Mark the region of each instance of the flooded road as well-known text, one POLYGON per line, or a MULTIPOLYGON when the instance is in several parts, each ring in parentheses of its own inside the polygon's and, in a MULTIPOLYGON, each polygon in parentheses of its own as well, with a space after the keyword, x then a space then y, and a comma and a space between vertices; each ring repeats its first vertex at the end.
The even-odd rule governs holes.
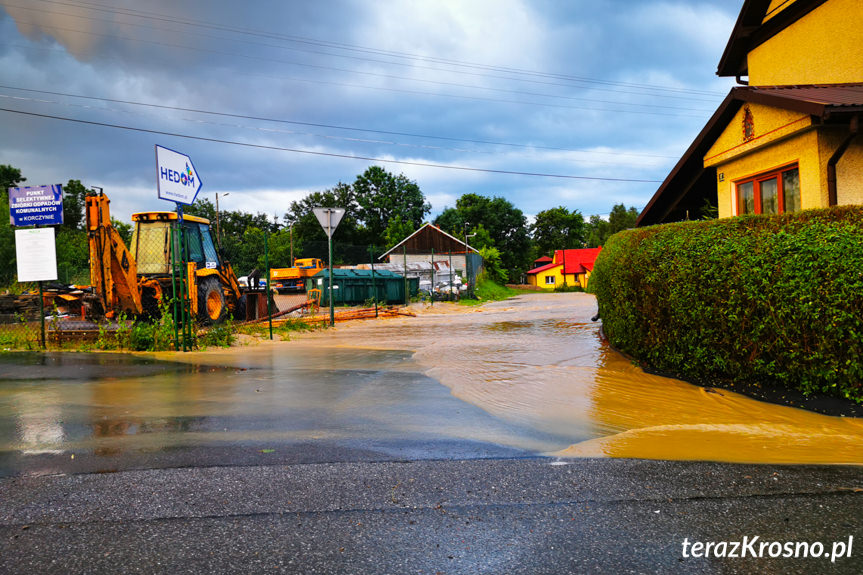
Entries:
POLYGON ((415 317, 353 322, 328 330, 299 336, 294 340, 188 354, 167 353, 144 357, 119 354, 0 354, 0 475, 248 463, 471 458, 552 455, 560 457, 627 457, 785 463, 863 463, 863 422, 763 403, 726 391, 709 391, 686 383, 643 373, 600 341, 599 326, 588 319, 595 313, 595 299, 586 294, 536 294, 474 308, 438 304, 415 317))

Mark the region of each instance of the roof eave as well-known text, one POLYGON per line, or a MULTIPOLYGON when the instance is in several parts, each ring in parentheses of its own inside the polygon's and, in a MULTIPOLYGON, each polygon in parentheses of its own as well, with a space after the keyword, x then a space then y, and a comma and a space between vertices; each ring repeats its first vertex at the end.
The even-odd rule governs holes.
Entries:
POLYGON ((748 53, 800 19, 825 2, 827 0, 798 0, 780 11, 773 17, 763 22, 770 4, 770 0, 746 0, 741 11, 719 63, 716 75, 726 77, 748 76, 748 53))
POLYGON ((668 199, 665 195, 665 190, 686 170, 690 171, 703 169, 703 154, 698 152, 704 147, 703 152, 706 152, 705 141, 713 135, 718 130, 723 130, 727 122, 737 111, 742 104, 742 98, 737 97, 742 93, 749 90, 746 88, 732 88, 732 89, 695 139, 665 179, 651 199, 639 215, 636 221, 636 226, 648 225, 644 221, 649 218, 652 224, 662 220, 673 208, 679 201, 679 197, 670 205, 660 217, 649 217, 662 200, 668 199), (699 162, 697 166, 693 165, 695 161, 699 162))

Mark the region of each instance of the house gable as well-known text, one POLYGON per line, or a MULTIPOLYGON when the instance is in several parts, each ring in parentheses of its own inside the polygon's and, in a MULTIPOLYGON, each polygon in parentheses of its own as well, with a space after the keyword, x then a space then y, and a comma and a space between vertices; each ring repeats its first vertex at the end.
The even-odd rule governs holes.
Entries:
POLYGON ((780 34, 789 27, 826 2, 828 0, 745 0, 717 69, 717 75, 722 76, 740 77, 750 75, 748 55, 751 51, 780 34))
POLYGON ((704 166, 708 167, 722 164, 734 158, 791 136, 812 127, 813 121, 810 115, 791 110, 754 103, 746 103, 734 115, 704 156, 704 166))
POLYGON ((818 86, 738 87, 733 89, 640 214, 636 225, 642 226, 699 217, 697 208, 706 201, 719 206, 719 217, 734 215, 727 192, 730 180, 779 167, 783 164, 797 160, 814 167, 801 174, 801 186, 805 186, 803 209, 823 207, 837 203, 853 203, 852 198, 863 197, 863 184, 850 166, 859 166, 862 142, 856 135, 858 117, 863 116, 863 84, 852 84, 818 86), (828 164, 843 144, 849 147, 837 158, 837 195, 831 198, 828 181, 828 164), (747 106, 755 126, 751 142, 743 142, 743 119, 747 106), (723 167, 736 158, 744 158, 751 166, 737 165, 737 174, 731 174, 723 167))
POLYGON ((478 251, 463 241, 447 233, 430 223, 426 223, 419 229, 379 257, 384 261, 391 253, 424 254, 434 253, 441 254, 456 253, 463 254, 467 252, 478 253, 478 251))
MULTIPOLYGON (((750 49, 747 55, 747 67, 750 84, 759 86, 801 84, 833 84, 860 81, 863 76, 863 19, 859 0, 830 0, 822 2, 766 40, 750 49)), ((798 9, 814 3, 798 0, 765 22, 764 27, 769 26, 770 22, 783 18, 783 12, 793 12, 797 4, 801 5, 798 9)))

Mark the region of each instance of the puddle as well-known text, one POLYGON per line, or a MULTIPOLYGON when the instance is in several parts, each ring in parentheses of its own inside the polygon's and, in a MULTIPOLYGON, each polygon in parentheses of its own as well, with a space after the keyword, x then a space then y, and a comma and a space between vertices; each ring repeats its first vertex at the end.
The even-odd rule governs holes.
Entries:
POLYGON ((863 419, 834 417, 759 401, 725 390, 710 390, 672 379, 647 374, 608 347, 600 338, 599 325, 589 320, 595 313, 595 299, 587 294, 524 295, 516 300, 485 305, 479 314, 428 314, 413 318, 352 325, 308 338, 326 345, 394 347, 414 351, 414 359, 429 375, 450 388, 453 395, 508 423, 569 440, 566 444, 546 445, 545 453, 566 457, 621 457, 775 463, 838 463, 863 464, 863 419))
POLYGON ((401 458, 486 457, 543 454, 565 457, 624 457, 778 463, 863 463, 863 420, 833 417, 760 402, 723 390, 710 391, 679 381, 646 374, 601 342, 592 296, 581 294, 537 294, 471 309, 439 305, 416 317, 339 324, 335 329, 304 335, 294 341, 188 354, 164 353, 155 357, 118 354, 0 354, 0 475, 179 465, 260 463, 259 458, 294 457, 290 461, 324 461, 331 457, 401 458))

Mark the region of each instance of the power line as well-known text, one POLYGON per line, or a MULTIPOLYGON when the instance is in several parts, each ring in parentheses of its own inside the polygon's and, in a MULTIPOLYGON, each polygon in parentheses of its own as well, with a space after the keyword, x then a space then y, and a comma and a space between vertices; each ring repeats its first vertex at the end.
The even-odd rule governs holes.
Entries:
POLYGON ((79 119, 4 108, 0 108, 0 111, 29 116, 118 129, 186 139, 261 149, 339 158, 443 169, 496 174, 565 179, 600 181, 640 183, 661 183, 660 180, 613 178, 557 174, 488 169, 471 167, 379 158, 373 157, 307 150, 243 142, 183 134, 79 119))
POLYGON ((543 150, 582 153, 603 154, 607 155, 657 158, 668 159, 675 159, 679 156, 669 156, 650 154, 607 152, 513 143, 496 141, 467 139, 424 134, 390 131, 307 122, 275 118, 214 111, 201 109, 99 97, 43 90, 31 89, 4 85, 0 85, 0 89, 9 89, 27 92, 122 104, 146 107, 158 109, 187 112, 248 120, 333 129, 356 132, 361 132, 459 142, 543 150))
MULTIPOLYGON (((39 0, 45 3, 62 5, 182 25, 207 29, 218 30, 256 37, 275 39, 290 42, 386 56, 414 61, 437 63, 471 69, 494 71, 533 77, 557 79, 572 82, 592 83, 611 86, 617 86, 671 93, 718 96, 723 94, 711 91, 605 80, 586 77, 544 72, 439 58, 315 39, 274 33, 195 20, 180 18, 157 13, 124 8, 120 9, 93 2, 64 2, 57 0, 39 0)), ((405 65, 400 63, 322 52, 310 52, 331 56, 356 59, 394 65, 405 65)), ((426 67, 426 69, 522 81, 533 81, 520 78, 493 76, 452 70, 426 67)), ((64 14, 69 16, 115 24, 112 22, 79 15, 64 14)), ((22 9, 50 13, 50 11, 30 7, 13 6, 22 9)))
MULTIPOLYGON (((416 95, 513 104, 601 112, 652 115, 656 116, 701 118, 702 115, 642 110, 634 110, 610 108, 599 108, 588 106, 572 106, 543 102, 536 102, 454 94, 440 93, 339 82, 298 78, 278 78, 284 80, 297 81, 338 86, 416 95)), ((241 54, 192 46, 107 34, 85 31, 57 26, 53 26, 18 20, 19 23, 37 25, 44 29, 64 31, 105 38, 130 40, 136 42, 195 51, 223 56, 261 61, 269 61, 281 64, 370 76, 421 82, 438 83, 424 80, 384 75, 380 74, 286 60, 241 54)), ((653 108, 668 108, 675 110, 710 112, 706 109, 682 108, 670 106, 653 106, 645 104, 635 104, 624 102, 609 102, 618 105, 653 108)), ((589 100, 563 96, 548 95, 544 97, 582 100, 592 102, 603 102, 600 100, 589 100)), ((492 91, 509 91, 487 88, 492 91)), ((244 75, 256 75, 248 73, 244 75)))

